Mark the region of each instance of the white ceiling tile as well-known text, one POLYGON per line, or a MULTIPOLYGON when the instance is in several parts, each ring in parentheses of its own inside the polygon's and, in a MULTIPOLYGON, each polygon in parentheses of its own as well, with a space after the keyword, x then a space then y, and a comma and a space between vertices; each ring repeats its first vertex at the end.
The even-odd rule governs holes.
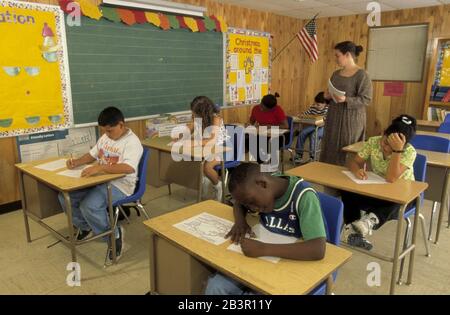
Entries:
POLYGON ((422 7, 426 7, 433 6, 441 4, 439 1, 435 0, 382 0, 378 2, 380 2, 394 8, 399 9, 413 8, 422 7))

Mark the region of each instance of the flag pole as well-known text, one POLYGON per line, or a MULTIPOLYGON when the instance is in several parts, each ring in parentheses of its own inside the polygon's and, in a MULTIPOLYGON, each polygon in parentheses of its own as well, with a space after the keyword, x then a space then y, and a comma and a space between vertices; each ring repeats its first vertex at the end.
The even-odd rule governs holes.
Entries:
MULTIPOLYGON (((275 61, 280 54, 290 45, 295 38, 296 38, 297 34, 295 34, 286 45, 285 44, 282 48, 275 56, 271 61, 271 62, 275 61)), ((320 14, 318 12, 308 23, 313 20, 317 18, 316 17, 320 14)))

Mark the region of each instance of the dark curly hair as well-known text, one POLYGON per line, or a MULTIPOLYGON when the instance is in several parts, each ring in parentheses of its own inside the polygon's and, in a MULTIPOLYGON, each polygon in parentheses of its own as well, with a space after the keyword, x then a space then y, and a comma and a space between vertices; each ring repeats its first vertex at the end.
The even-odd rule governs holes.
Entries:
POLYGON ((416 132, 416 120, 414 117, 404 114, 401 115, 397 117, 398 118, 393 119, 391 124, 385 131, 383 135, 388 136, 393 133, 400 133, 404 135, 405 137, 406 143, 409 143, 411 139, 415 136, 416 132))
POLYGON ((213 125, 214 115, 220 113, 220 109, 216 107, 212 100, 205 96, 198 96, 193 99, 190 105, 191 110, 195 116, 202 118, 202 128, 204 129, 212 125, 213 125))

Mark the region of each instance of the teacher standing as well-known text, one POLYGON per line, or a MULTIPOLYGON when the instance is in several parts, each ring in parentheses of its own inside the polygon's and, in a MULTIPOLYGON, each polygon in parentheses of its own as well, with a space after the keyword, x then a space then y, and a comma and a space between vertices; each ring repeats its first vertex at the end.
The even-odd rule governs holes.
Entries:
POLYGON ((340 43, 335 46, 335 54, 336 62, 341 69, 334 72, 330 80, 336 89, 346 92, 345 96, 330 95, 327 91, 324 98, 330 99, 330 103, 325 124, 320 161, 338 165, 345 165, 346 153, 342 151, 342 148, 355 142, 364 141, 366 128, 366 109, 372 99, 372 83, 368 73, 357 65, 355 60, 363 50, 363 46, 357 46, 352 42, 346 41, 340 43))

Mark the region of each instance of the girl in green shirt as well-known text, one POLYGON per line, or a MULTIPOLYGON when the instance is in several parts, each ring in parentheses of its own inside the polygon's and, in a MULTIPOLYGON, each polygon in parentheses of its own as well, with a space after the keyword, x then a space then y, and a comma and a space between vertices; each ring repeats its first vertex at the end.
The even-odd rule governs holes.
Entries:
MULTIPOLYGON (((363 147, 353 159, 348 163, 348 167, 357 178, 362 180, 367 179, 365 163, 370 160, 373 172, 383 177, 389 182, 394 182, 400 178, 408 180, 414 180, 414 172, 413 167, 416 156, 416 152, 413 146, 409 142, 415 136, 416 128, 416 119, 408 115, 401 115, 393 120, 391 125, 386 129, 383 135, 370 138, 365 142, 363 147)), ((348 192, 342 192, 342 200, 344 204, 344 240, 352 245, 362 247, 368 250, 372 249, 372 245, 365 237, 372 234, 372 230, 380 228, 386 221, 397 219, 400 205, 390 202, 348 192), (360 211, 364 211, 366 213, 361 217, 360 211)), ((414 205, 410 204, 408 208, 414 205)))

